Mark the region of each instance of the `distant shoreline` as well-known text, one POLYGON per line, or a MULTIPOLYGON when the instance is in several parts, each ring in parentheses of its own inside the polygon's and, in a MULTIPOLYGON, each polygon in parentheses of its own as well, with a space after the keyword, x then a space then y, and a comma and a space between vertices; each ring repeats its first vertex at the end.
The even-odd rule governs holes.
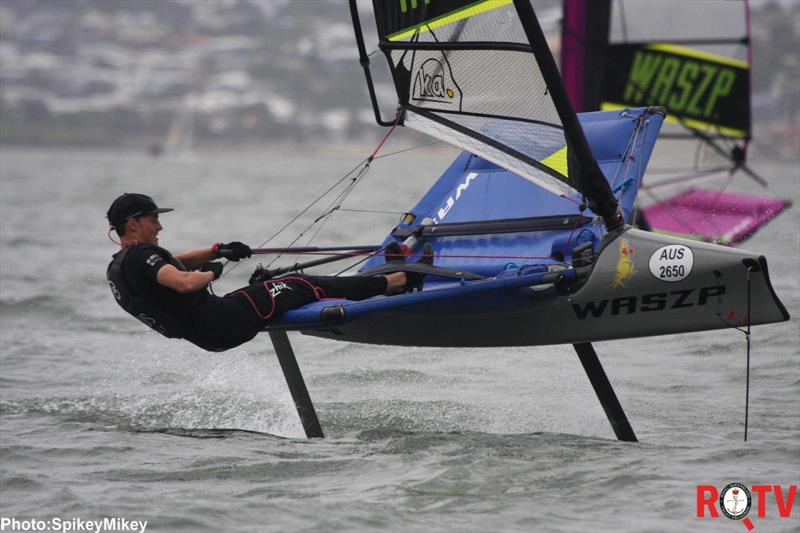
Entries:
MULTIPOLYGON (((246 154, 256 154, 260 152, 278 152, 292 154, 312 153, 316 155, 351 155, 356 158, 367 157, 381 139, 377 138, 371 142, 364 140, 315 140, 306 142, 294 141, 284 141, 234 144, 222 143, 199 143, 190 152, 164 153, 157 156, 151 156, 153 160, 170 160, 194 155, 223 154, 235 152, 246 154)), ((45 150, 59 152, 82 151, 94 151, 98 152, 115 151, 127 153, 148 155, 147 144, 131 142, 120 144, 84 144, 12 142, 0 140, 0 150, 45 150)), ((389 144, 382 149, 385 154, 413 148, 416 154, 428 156, 438 156, 450 153, 455 153, 459 150, 443 142, 413 142, 418 139, 397 138, 395 145, 389 144)))

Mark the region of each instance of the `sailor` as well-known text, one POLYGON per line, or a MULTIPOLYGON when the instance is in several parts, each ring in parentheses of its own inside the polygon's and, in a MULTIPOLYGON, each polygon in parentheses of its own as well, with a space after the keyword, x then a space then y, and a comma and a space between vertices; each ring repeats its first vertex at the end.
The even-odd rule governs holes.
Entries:
MULTIPOLYGON (((120 238, 120 251, 115 254, 107 270, 108 283, 118 304, 127 312, 166 337, 185 339, 202 348, 211 351, 224 351, 251 340, 265 325, 283 312, 323 298, 341 298, 359 300, 382 294, 390 295, 407 291, 411 285, 421 286, 421 276, 399 272, 378 276, 349 277, 292 275, 271 279, 251 278, 251 284, 221 297, 211 294, 208 285, 222 274, 223 264, 215 260, 223 256, 234 261, 251 257, 251 248, 240 242, 220 243, 174 256, 167 250, 158 245, 158 235, 162 228, 158 215, 171 211, 171 208, 159 208, 151 197, 141 194, 125 193, 114 200, 106 214, 110 225, 120 238)), ((428 248, 421 261, 432 264, 432 251, 428 248)), ((399 250, 397 246, 387 250, 387 257, 399 250)))

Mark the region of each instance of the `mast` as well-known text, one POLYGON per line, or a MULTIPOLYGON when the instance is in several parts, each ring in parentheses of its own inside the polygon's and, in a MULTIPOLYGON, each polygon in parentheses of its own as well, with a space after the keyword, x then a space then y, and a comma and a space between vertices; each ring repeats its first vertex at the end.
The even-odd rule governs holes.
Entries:
POLYGON ((359 55, 359 62, 363 69, 371 103, 377 124, 385 127, 392 126, 393 122, 384 120, 381 115, 377 100, 369 66, 370 62, 365 46, 363 36, 356 0, 350 0, 349 4, 359 55))
POLYGON ((565 88, 556 64, 529 0, 513 0, 541 71, 556 107, 557 112, 563 124, 568 147, 568 157, 569 175, 577 189, 584 194, 592 211, 601 216, 610 232, 623 226, 623 219, 617 208, 617 201, 595 159, 565 88))
POLYGON ((599 110, 602 103, 602 89, 605 70, 610 26, 611 0, 564 0, 563 5, 564 12, 562 30, 561 71, 563 80, 576 112, 599 110))

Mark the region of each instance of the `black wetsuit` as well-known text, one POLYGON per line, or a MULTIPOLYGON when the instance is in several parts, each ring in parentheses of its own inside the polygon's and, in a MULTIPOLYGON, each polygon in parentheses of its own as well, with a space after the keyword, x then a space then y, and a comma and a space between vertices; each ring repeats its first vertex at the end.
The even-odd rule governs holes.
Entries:
POLYGON ((157 246, 139 243, 124 248, 114 255, 106 273, 112 293, 121 307, 153 329, 168 337, 185 339, 200 347, 210 351, 222 351, 239 345, 252 339, 267 323, 286 311, 323 298, 343 298, 359 300, 385 293, 387 286, 386 277, 345 277, 290 275, 253 284, 220 297, 210 294, 206 288, 192 293, 180 293, 157 282, 157 272, 168 263, 185 272, 185 267, 165 249, 157 246))

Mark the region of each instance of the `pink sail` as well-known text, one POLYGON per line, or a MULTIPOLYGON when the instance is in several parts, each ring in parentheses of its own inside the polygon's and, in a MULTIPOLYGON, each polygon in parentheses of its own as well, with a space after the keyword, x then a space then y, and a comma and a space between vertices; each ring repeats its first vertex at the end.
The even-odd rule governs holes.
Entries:
POLYGON ((642 210, 646 221, 654 231, 677 234, 704 241, 730 245, 740 243, 791 205, 791 201, 704 189, 692 189, 659 203, 651 205, 642 210))

